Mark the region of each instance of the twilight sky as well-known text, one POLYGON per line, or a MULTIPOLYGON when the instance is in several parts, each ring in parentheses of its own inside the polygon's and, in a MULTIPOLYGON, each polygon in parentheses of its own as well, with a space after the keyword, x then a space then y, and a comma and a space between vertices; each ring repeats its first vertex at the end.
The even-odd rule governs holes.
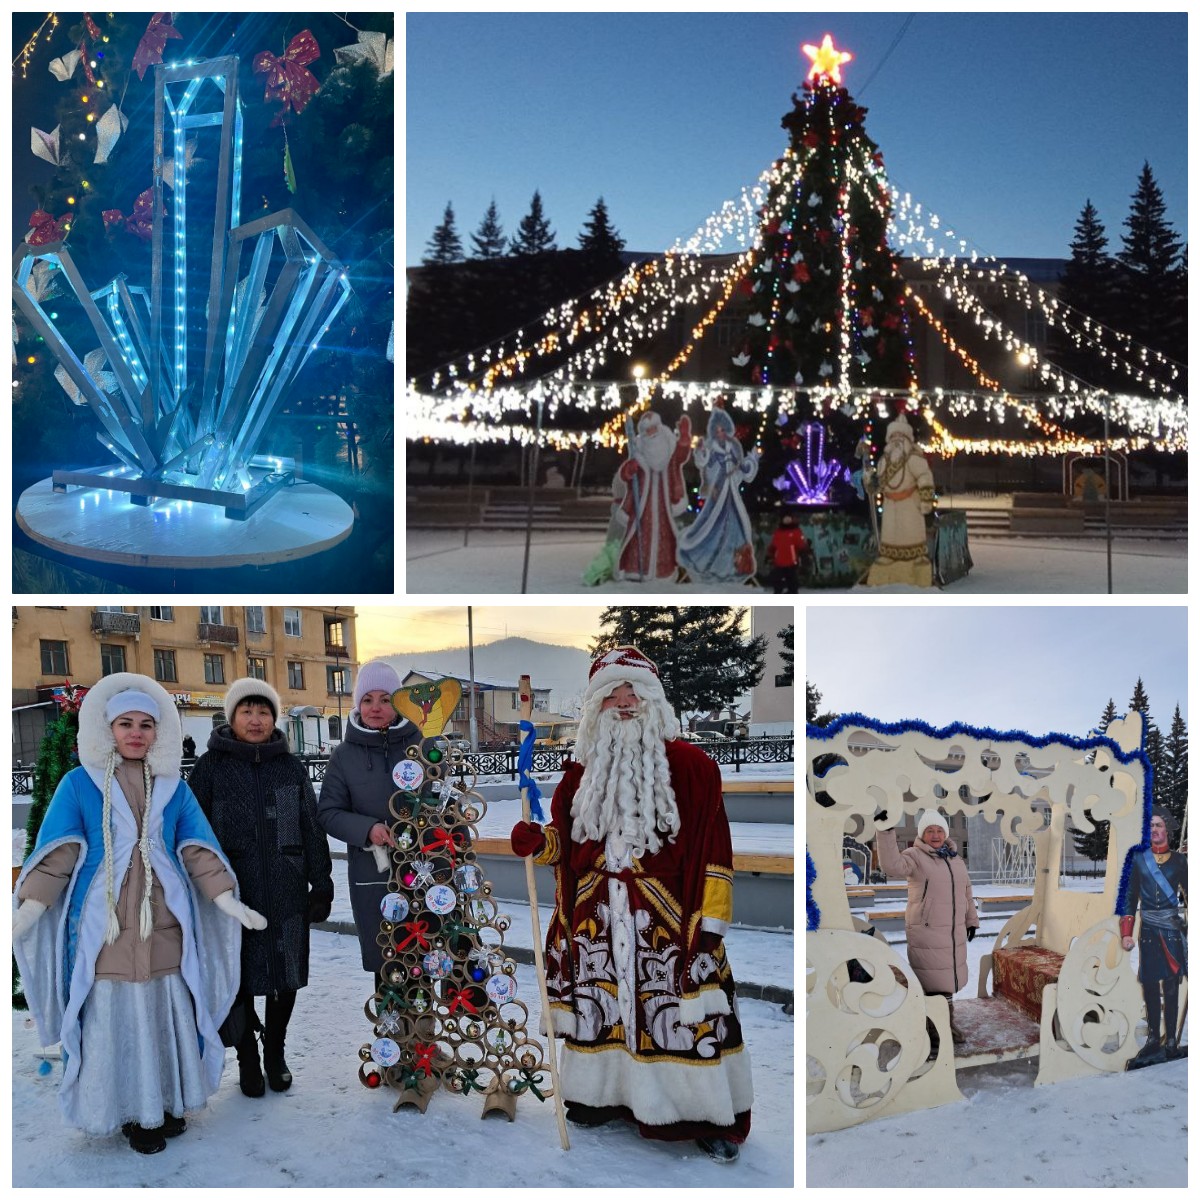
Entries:
POLYGON ((869 109, 865 129, 880 147, 890 179, 981 253, 1007 257, 1067 257, 1076 219, 1091 198, 1115 252, 1143 162, 1150 162, 1177 234, 1187 237, 1186 178, 1187 17, 1184 12, 1085 14, 790 13, 409 14, 406 18, 407 163, 405 264, 416 265, 449 200, 466 250, 493 196, 505 234, 512 237, 537 188, 560 248, 573 247, 596 198, 603 195, 612 221, 631 251, 661 251, 696 229, 728 199, 735 199, 788 145, 780 123, 810 66, 799 47, 831 34, 836 46, 855 55, 842 74, 852 96, 869 109))
POLYGON ((806 678, 823 694, 822 711, 857 712, 887 722, 917 717, 939 727, 956 721, 998 729, 1085 736, 1097 723, 1110 697, 1123 715, 1140 675, 1149 698, 1151 715, 1165 735, 1177 703, 1187 721, 1187 609, 1182 606, 1005 606, 891 605, 809 607, 806 616, 806 678))

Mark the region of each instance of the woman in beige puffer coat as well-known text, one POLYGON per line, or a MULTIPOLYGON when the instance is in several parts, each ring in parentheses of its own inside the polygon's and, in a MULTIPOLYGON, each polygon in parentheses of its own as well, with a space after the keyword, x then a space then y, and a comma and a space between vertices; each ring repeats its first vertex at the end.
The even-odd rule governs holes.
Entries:
POLYGON ((946 819, 934 809, 923 813, 918 823, 918 842, 899 853, 894 829, 878 831, 876 839, 881 867, 889 877, 904 876, 908 882, 908 899, 905 917, 908 961, 926 993, 952 996, 968 982, 966 943, 973 937, 979 924, 968 871, 948 833, 946 819))

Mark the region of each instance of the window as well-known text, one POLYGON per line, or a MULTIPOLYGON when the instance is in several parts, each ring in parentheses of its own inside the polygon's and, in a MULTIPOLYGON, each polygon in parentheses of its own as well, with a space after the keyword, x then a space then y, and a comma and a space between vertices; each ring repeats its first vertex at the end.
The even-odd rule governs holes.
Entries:
POLYGON ((222 613, 223 611, 221 606, 200 606, 200 623, 219 625, 223 624, 222 613))
POLYGON ((173 622, 173 606, 150 606, 149 611, 150 619, 166 622, 173 622))
POLYGON ((41 675, 57 675, 66 676, 69 672, 67 645, 66 641, 56 641, 40 640, 41 654, 41 675))
POLYGON ((224 672, 224 662, 223 655, 207 653, 203 655, 205 682, 209 684, 225 683, 224 672))
MULTIPOLYGON (((263 606, 246 606, 245 613, 246 629, 248 633, 265 633, 265 611, 263 606)), ((265 678, 265 676, 254 676, 258 678, 265 678)))
POLYGON ((247 661, 247 671, 248 677, 265 681, 267 677, 266 674, 266 659, 259 657, 249 657, 247 661))
POLYGON ((174 650, 166 650, 154 649, 154 663, 155 679, 161 682, 177 682, 177 678, 175 654, 174 650))
POLYGON ((333 666, 327 666, 327 691, 332 694, 348 694, 349 690, 348 682, 348 671, 344 668, 333 666))
POLYGON ((301 627, 301 610, 297 608, 284 608, 284 630, 285 636, 298 638, 302 636, 301 627))
POLYGON ((340 741, 342 737, 341 728, 341 721, 339 717, 335 715, 328 718, 328 736, 331 741, 340 741))
POLYGON ((96 605, 94 610, 101 612, 109 612, 124 613, 124 608, 120 605, 96 605))
POLYGON ((122 645, 102 644, 100 648, 101 656, 101 675, 106 676, 126 670, 125 649, 122 645))
POLYGON ((325 618, 325 637, 326 645, 341 648, 345 648, 344 631, 344 622, 340 619, 325 618))
POLYGON ((289 661, 287 665, 288 669, 288 688, 294 690, 303 690, 304 686, 304 672, 302 663, 289 661))

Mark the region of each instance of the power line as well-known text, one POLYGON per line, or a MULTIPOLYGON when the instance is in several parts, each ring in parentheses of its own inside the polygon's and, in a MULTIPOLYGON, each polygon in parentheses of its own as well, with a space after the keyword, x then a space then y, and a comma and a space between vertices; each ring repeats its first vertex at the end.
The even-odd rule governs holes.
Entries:
POLYGON ((856 94, 861 97, 873 80, 879 73, 906 33, 916 14, 911 12, 906 18, 882 59, 862 86, 856 89, 856 94))

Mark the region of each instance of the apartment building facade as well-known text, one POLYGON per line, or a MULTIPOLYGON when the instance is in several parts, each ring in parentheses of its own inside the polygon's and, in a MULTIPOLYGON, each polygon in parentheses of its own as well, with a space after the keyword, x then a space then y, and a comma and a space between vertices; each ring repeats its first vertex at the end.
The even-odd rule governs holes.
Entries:
POLYGON ((53 716, 53 692, 67 681, 89 687, 105 675, 125 670, 155 678, 176 699, 183 727, 201 752, 214 725, 224 719, 224 696, 229 683, 246 675, 264 680, 280 694, 283 709, 278 723, 296 752, 318 752, 336 744, 349 714, 357 661, 354 607, 92 605, 88 606, 13 606, 13 752, 15 761, 32 761, 47 720, 53 716))

